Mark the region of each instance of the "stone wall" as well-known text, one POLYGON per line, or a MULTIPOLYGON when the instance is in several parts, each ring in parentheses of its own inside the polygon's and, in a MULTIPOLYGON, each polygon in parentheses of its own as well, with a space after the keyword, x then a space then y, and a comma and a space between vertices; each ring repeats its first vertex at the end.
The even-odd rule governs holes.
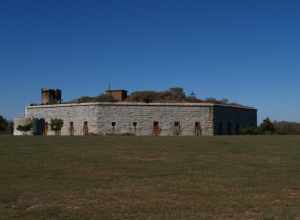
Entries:
MULTIPOLYGON (((94 134, 122 134, 129 133, 137 135, 153 135, 153 125, 156 120, 159 124, 159 135, 163 136, 176 135, 195 135, 195 124, 197 121, 200 125, 200 135, 213 135, 213 105, 187 104, 170 104, 152 103, 148 104, 130 103, 86 103, 84 104, 69 104, 37 106, 33 106, 27 107, 26 117, 44 118, 50 124, 51 118, 59 118, 64 120, 64 126, 61 132, 62 135, 70 135, 70 122, 74 123, 74 135, 83 135, 84 131, 83 126, 86 120, 88 124, 89 133, 94 134), (175 126, 175 121, 180 124, 175 126)), ((49 130, 48 135, 55 134, 49 130)))
MULTIPOLYGON (((49 123, 52 118, 59 118, 64 120, 64 126, 61 132, 62 135, 70 135, 70 124, 72 121, 74 128, 74 135, 84 135, 84 123, 88 122, 88 133, 98 135, 119 134, 152 135, 171 136, 175 135, 192 136, 196 134, 209 136, 213 135, 230 134, 238 134, 240 129, 248 127, 255 127, 257 123, 257 109, 202 103, 151 103, 147 104, 143 103, 130 103, 121 102, 117 103, 95 103, 73 104, 48 105, 34 106, 27 107, 26 113, 26 117, 43 118, 49 123), (159 125, 154 130, 154 121, 159 125), (196 122, 199 126, 198 130, 196 127, 196 122)), ((50 131, 50 125, 48 135, 53 135, 54 133, 50 131)))
POLYGON ((50 125, 51 119, 57 118, 64 120, 64 125, 61 132, 62 135, 70 135, 70 123, 73 122, 74 128, 74 135, 83 135, 83 126, 85 121, 89 122, 88 123, 90 133, 98 133, 98 129, 97 125, 98 121, 98 107, 95 105, 61 105, 54 105, 36 106, 32 106, 28 107, 25 116, 28 118, 35 118, 44 119, 49 125, 48 131, 48 135, 54 135, 55 133, 50 129, 50 125))
POLYGON ((230 106, 224 106, 220 105, 214 107, 214 131, 215 135, 222 135, 239 134, 240 130, 244 128, 256 127, 257 125, 257 110, 253 108, 241 108, 230 106))

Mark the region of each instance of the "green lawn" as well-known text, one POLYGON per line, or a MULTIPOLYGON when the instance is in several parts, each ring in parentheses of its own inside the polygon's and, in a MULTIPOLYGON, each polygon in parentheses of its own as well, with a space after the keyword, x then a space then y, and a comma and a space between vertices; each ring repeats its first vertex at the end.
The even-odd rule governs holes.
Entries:
POLYGON ((66 219, 70 220, 111 219, 138 219, 145 220, 168 219, 174 220, 209 219, 300 219, 300 136, 206 137, 50 137, 18 137, 0 136, 0 219, 20 219, 24 220, 41 219, 66 219))

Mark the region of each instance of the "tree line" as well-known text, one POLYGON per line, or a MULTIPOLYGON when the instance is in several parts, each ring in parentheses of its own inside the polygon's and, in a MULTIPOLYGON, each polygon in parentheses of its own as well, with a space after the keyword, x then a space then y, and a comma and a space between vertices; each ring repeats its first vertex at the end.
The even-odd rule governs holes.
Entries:
POLYGON ((263 121, 258 127, 254 128, 250 128, 242 129, 241 134, 248 135, 300 135, 300 123, 295 122, 281 121, 273 121, 269 118, 267 118, 263 120, 263 121))

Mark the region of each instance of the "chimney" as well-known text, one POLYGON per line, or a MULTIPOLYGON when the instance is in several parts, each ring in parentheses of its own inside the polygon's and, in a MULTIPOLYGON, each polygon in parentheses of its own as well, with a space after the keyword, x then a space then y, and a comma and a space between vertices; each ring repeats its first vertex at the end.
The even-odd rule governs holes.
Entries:
POLYGON ((42 105, 43 105, 60 104, 62 100, 62 91, 58 89, 51 89, 43 88, 41 91, 42 101, 42 105))
POLYGON ((125 90, 107 90, 106 93, 107 95, 111 95, 115 101, 124 101, 127 97, 127 91, 125 90))

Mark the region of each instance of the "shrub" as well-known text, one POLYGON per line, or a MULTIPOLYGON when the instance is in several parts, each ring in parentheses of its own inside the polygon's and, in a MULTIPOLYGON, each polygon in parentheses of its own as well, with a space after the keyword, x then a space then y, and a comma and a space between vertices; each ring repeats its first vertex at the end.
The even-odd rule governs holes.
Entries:
MULTIPOLYGON (((146 103, 157 102, 185 102, 198 103, 205 102, 201 99, 197 98, 195 93, 193 91, 190 95, 186 95, 186 94, 183 88, 179 87, 172 87, 167 90, 161 91, 155 91, 149 90, 137 91, 133 92, 127 97, 126 101, 137 102, 142 102, 146 103)), ((114 98, 108 94, 102 94, 98 96, 83 96, 79 98, 65 103, 76 103, 99 102, 115 102, 114 98)), ((240 104, 231 102, 227 99, 223 99, 219 100, 215 98, 208 98, 204 101, 206 102, 218 104, 226 104, 231 105, 242 106, 240 104)))
POLYGON ((62 119, 51 119, 50 127, 53 132, 54 130, 56 135, 60 135, 60 133, 64 123, 62 119))
POLYGON ((274 125, 269 118, 265 118, 267 119, 263 120, 262 124, 261 122, 260 128, 262 132, 262 133, 267 134, 274 134, 276 131, 274 125))
POLYGON ((183 88, 177 87, 173 87, 175 88, 171 88, 165 91, 159 91, 161 92, 153 91, 137 91, 132 93, 128 98, 129 101, 138 102, 144 102, 148 103, 153 102, 180 101, 186 101, 186 97, 187 98, 183 88))
POLYGON ((17 130, 23 132, 27 132, 31 130, 33 126, 33 124, 31 123, 29 123, 25 125, 19 125, 17 128, 17 130))
POLYGON ((240 130, 240 134, 243 135, 258 135, 262 134, 262 132, 260 128, 258 126, 257 128, 253 127, 248 127, 250 128, 244 128, 240 130))
POLYGON ((111 95, 107 94, 102 94, 98 96, 92 96, 94 97, 88 96, 83 96, 77 99, 73 100, 69 102, 66 103, 80 103, 97 102, 115 102, 114 98, 111 95))
MULTIPOLYGON (((240 133, 244 135, 264 135, 283 134, 293 134, 291 131, 290 130, 281 128, 282 129, 277 129, 276 127, 279 127, 279 124, 275 122, 274 124, 269 118, 267 118, 263 120, 259 127, 255 128, 256 127, 252 127, 241 129, 240 133), (276 123, 276 126, 275 125, 276 123)), ((296 135, 296 128, 294 131, 296 135)), ((293 125, 297 124, 298 123, 294 123, 293 125)), ((286 123, 282 123, 285 125, 286 125, 286 123)), ((300 123, 299 125, 299 130, 300 128, 300 123)))
POLYGON ((136 91, 138 92, 133 92, 128 99, 130 101, 139 102, 143 102, 150 103, 148 102, 158 101, 159 99, 159 93, 158 93, 154 91, 136 91))

